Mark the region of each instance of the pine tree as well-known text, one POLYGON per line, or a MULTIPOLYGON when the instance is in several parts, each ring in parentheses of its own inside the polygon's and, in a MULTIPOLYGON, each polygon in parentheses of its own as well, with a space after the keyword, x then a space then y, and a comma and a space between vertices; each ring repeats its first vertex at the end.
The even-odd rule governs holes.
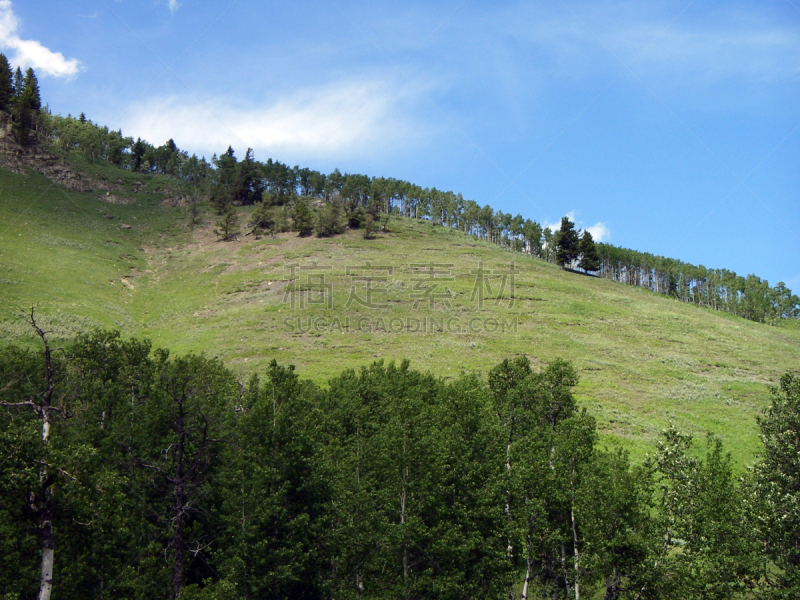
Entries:
POLYGON ((9 63, 6 56, 0 52, 0 111, 7 112, 11 111, 14 97, 13 74, 9 63))
POLYGON ((312 233, 314 224, 313 221, 313 215, 306 202, 301 200, 297 202, 294 213, 294 219, 295 229, 299 232, 300 236, 306 236, 312 233))
MULTIPOLYGON (((142 160, 146 151, 146 147, 144 142, 142 142, 141 138, 137 138, 136 143, 132 145, 131 152, 131 157, 133 161, 132 168, 134 172, 139 172, 141 168, 142 164, 142 160)), ((80 114, 83 116, 83 113, 80 114)))
POLYGON ((24 146, 30 142, 31 132, 35 128, 41 108, 41 100, 38 81, 32 68, 28 68, 24 80, 21 71, 17 68, 14 79, 14 90, 15 98, 13 114, 14 118, 14 132, 19 143, 24 146))
POLYGON ((235 178, 232 183, 231 188, 231 196, 235 204, 240 205, 249 205, 254 204, 262 199, 263 187, 263 178, 261 170, 253 157, 253 150, 248 148, 244 160, 238 164, 235 178))
POLYGON ((341 208, 338 202, 331 202, 321 209, 317 216, 316 229, 316 235, 319 237, 327 237, 344 232, 341 222, 341 208))
POLYGON ((586 272, 591 271, 597 271, 600 267, 600 259, 592 236, 590 232, 585 229, 579 243, 579 249, 581 257, 579 267, 586 272))
POLYGON ((562 217, 560 230, 556 234, 556 255, 557 263, 563 268, 571 265, 579 257, 579 240, 578 235, 574 228, 574 223, 570 221, 567 217, 562 217))
POLYGON ((222 218, 216 223, 216 227, 214 230, 214 234, 218 236, 224 241, 228 240, 238 232, 239 219, 235 209, 232 205, 228 204, 222 214, 222 218))
POLYGON ((270 206, 262 202, 253 212, 248 222, 248 224, 252 229, 251 233, 256 231, 258 229, 274 234, 276 224, 270 206))
POLYGON ((33 69, 29 67, 26 71, 24 82, 24 92, 28 94, 29 100, 28 99, 30 109, 38 112, 42 108, 41 98, 38 80, 33 69))
POLYGON ((18 66, 14 72, 13 81, 14 98, 17 99, 20 97, 24 88, 24 81, 21 69, 18 66))

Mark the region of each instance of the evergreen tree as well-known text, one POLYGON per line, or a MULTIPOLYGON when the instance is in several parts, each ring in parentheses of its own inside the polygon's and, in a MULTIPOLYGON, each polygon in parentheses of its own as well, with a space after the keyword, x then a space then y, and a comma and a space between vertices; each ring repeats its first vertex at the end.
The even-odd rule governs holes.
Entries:
POLYGON ((372 214, 367 214, 365 224, 364 236, 363 234, 364 239, 371 239, 374 237, 374 233, 376 229, 375 219, 372 214))
POLYGON ((600 260, 592 235, 588 230, 584 230, 583 234, 580 239, 579 245, 580 259, 579 267, 586 272, 599 270, 600 266, 600 260))
POLYGON ((560 229, 555 235, 556 253, 556 262, 563 268, 572 265, 579 255, 579 240, 578 235, 574 228, 574 223, 570 221, 567 217, 562 217, 560 229))
POLYGON ((236 210, 232 205, 228 204, 224 209, 221 216, 221 219, 217 222, 214 230, 214 234, 220 237, 223 241, 227 241, 233 237, 238 231, 239 219, 236 210))
POLYGON ((29 108, 34 111, 38 112, 42 106, 38 80, 33 69, 29 67, 26 71, 24 82, 24 90, 29 96, 29 108))
POLYGON ((138 172, 141 170, 143 158, 146 152, 146 146, 144 142, 142 142, 141 138, 137 138, 137 141, 133 145, 131 149, 132 169, 134 172, 138 172))
POLYGON ((12 70, 6 56, 0 52, 0 111, 10 113, 13 107, 14 94, 13 75, 12 70))
POLYGON ((258 229, 274 234, 276 223, 270 206, 263 202, 258 205, 251 215, 248 224, 252 228, 252 232, 254 232, 258 229))
POLYGON ((22 145, 27 145, 31 137, 31 133, 35 128, 41 106, 41 99, 37 79, 32 68, 27 69, 24 80, 19 67, 15 74, 15 93, 16 97, 14 115, 14 131, 18 141, 22 145))
POLYGON ((296 204, 293 217, 294 223, 294 229, 299 232, 300 237, 310 235, 313 231, 314 224, 313 219, 313 214, 305 201, 299 200, 296 204))
POLYGON ((24 80, 22 72, 19 66, 14 72, 13 81, 14 98, 17 99, 20 97, 24 89, 24 80))
POLYGON ((231 191, 230 195, 234 204, 239 205, 250 205, 262 200, 262 195, 264 190, 261 171, 253 158, 253 150, 248 148, 245 159, 238 164, 236 175, 231 185, 231 191))
POLYGON ((342 233, 344 229, 341 222, 341 208, 338 202, 334 201, 324 206, 317 214, 315 232, 318 237, 328 237, 333 235, 342 233))

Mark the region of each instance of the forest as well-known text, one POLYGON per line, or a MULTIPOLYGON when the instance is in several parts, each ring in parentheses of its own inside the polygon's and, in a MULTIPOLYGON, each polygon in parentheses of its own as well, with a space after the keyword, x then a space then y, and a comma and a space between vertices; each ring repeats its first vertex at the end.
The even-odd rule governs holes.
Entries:
POLYGON ((248 226, 271 231, 298 231, 302 234, 335 235, 347 228, 365 227, 368 235, 378 228, 377 222, 394 214, 428 220, 436 225, 455 229, 506 248, 629 285, 641 287, 692 304, 728 312, 754 321, 771 323, 800 318, 800 299, 782 281, 775 285, 752 274, 745 277, 726 269, 716 269, 593 241, 588 231, 574 232, 576 249, 560 254, 564 234, 572 235, 563 220, 560 231, 553 231, 532 220, 465 199, 462 194, 418 185, 393 178, 343 173, 336 169, 328 175, 309 168, 293 167, 270 158, 265 162, 256 161, 250 148, 239 161, 231 147, 207 161, 180 149, 172 139, 158 147, 91 122, 82 114, 76 117, 55 115, 42 102, 35 73, 30 68, 24 76, 18 68, 13 74, 4 55, 0 55, 0 110, 10 114, 17 139, 23 144, 43 143, 62 153, 78 153, 90 161, 104 161, 135 172, 167 176, 183 182, 193 193, 192 211, 197 211, 197 202, 207 199, 220 217, 217 230, 222 240, 229 239, 240 230, 236 206, 259 204, 262 208, 248 226), (577 248, 579 235, 586 247, 577 248))
POLYGON ((772 391, 772 401, 759 420, 763 449, 755 465, 742 474, 713 435, 699 442, 673 427, 662 432, 655 453, 641 464, 632 464, 624 450, 600 445, 594 419, 573 397, 577 376, 571 363, 555 358, 537 370, 523 357, 511 357, 492 368, 485 379, 470 374, 445 381, 402 364, 377 362, 358 371, 345 370, 322 386, 301 378, 292 367, 272 362, 266 372, 243 382, 220 361, 201 355, 174 356, 142 339, 123 339, 119 332, 99 330, 83 334, 67 348, 52 348, 33 311, 27 317, 41 349, 0 349, 0 586, 4 598, 226 598, 608 598, 797 598, 800 593, 800 483, 796 464, 800 445, 800 378, 787 372, 772 391))

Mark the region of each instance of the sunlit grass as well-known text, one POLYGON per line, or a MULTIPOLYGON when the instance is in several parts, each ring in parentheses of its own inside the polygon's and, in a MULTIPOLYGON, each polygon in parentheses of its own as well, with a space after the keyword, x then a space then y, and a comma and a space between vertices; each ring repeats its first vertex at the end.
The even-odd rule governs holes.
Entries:
MULTIPOLYGON (((18 311, 37 304, 37 313, 62 341, 94 326, 119 328, 125 336, 145 336, 177 353, 204 352, 221 358, 244 377, 264 369, 269 360, 295 364, 302 375, 323 383, 345 368, 365 366, 377 358, 410 359, 415 367, 448 378, 467 372, 484 373, 503 358, 524 353, 537 366, 559 356, 573 361, 581 373, 578 394, 583 404, 598 420, 606 443, 626 445, 638 459, 651 449, 654 438, 671 422, 700 436, 709 430, 721 436, 739 464, 748 463, 758 448, 755 417, 769 399, 768 389, 786 369, 799 367, 800 331, 794 323, 787 327, 771 327, 700 308, 606 280, 563 271, 558 267, 425 222, 392 218, 388 232, 366 241, 359 230, 329 239, 300 238, 295 234, 279 234, 275 239, 239 236, 240 241, 218 242, 211 231, 215 217, 205 213, 201 226, 190 232, 186 210, 162 206, 160 193, 170 181, 147 177, 145 187, 134 195, 131 175, 98 165, 96 176, 110 179, 124 173, 126 205, 104 203, 101 193, 67 193, 39 175, 19 176, 0 170, 0 332, 5 342, 35 344, 18 311), (457 318, 462 326, 472 319, 496 319, 519 323, 516 332, 357 331, 353 323, 358 317, 399 321, 457 318), (287 264, 314 264, 333 290, 333 307, 294 309, 283 301, 294 284, 287 264), (453 293, 449 310, 439 300, 433 308, 413 306, 414 282, 411 263, 447 263, 454 280, 440 283, 453 293), (363 297, 365 284, 348 275, 346 269, 368 262, 394 268, 385 291, 374 296, 390 308, 345 307, 353 284, 363 297), (482 309, 472 297, 478 265, 500 272, 513 260, 518 268, 513 307, 487 296, 482 309), (285 318, 351 319, 351 329, 329 327, 300 333, 284 327, 285 318)), ((503 280, 493 277, 494 293, 503 280)), ((299 272, 301 288, 307 274, 299 272)))

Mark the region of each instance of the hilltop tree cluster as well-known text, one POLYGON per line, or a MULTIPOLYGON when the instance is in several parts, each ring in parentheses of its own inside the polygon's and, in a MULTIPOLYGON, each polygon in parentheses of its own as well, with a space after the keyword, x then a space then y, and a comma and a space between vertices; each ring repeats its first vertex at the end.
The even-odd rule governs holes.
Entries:
POLYGON ((158 174, 177 178, 194 186, 198 194, 206 196, 219 216, 217 231, 222 239, 231 239, 240 229, 235 207, 256 204, 273 208, 248 227, 269 232, 293 230, 325 236, 341 233, 345 227, 358 228, 370 223, 374 231, 381 219, 393 214, 426 220, 538 258, 631 285, 635 285, 688 302, 763 322, 773 322, 788 318, 800 318, 800 300, 782 281, 773 287, 753 274, 743 278, 732 271, 712 269, 597 242, 588 231, 578 232, 566 217, 556 232, 533 220, 483 206, 454 192, 425 187, 398 179, 343 173, 336 169, 329 174, 268 159, 265 163, 256 161, 250 148, 239 161, 231 148, 208 161, 179 149, 173 139, 158 147, 91 122, 83 115, 62 117, 42 108, 36 77, 30 68, 24 77, 18 68, 14 75, 4 58, 0 60, 0 109, 11 112, 20 141, 33 129, 60 151, 81 153, 90 161, 102 160, 138 173, 158 174))
POLYGON ((11 116, 12 129, 19 143, 23 145, 29 145, 32 134, 37 128, 39 123, 39 117, 42 106, 40 92, 37 78, 33 69, 29 67, 23 75, 19 66, 13 71, 6 56, 0 53, 0 111, 11 116))
POLYGON ((103 330, 81 336, 64 352, 50 352, 45 332, 36 329, 47 348, 42 354, 11 347, 0 350, 0 584, 5 599, 40 598, 222 599, 235 598, 464 598, 633 599, 796 598, 800 592, 800 487, 797 476, 800 429, 800 379, 787 373, 760 421, 765 452, 753 471, 739 480, 719 440, 709 437, 705 453, 694 450, 691 438, 672 428, 663 433, 654 457, 633 466, 624 451, 602 449, 593 417, 579 408, 572 391, 578 379, 571 364, 557 359, 537 372, 524 357, 506 360, 491 370, 486 381, 469 375, 447 382, 401 365, 377 363, 358 372, 347 370, 321 388, 273 361, 264 376, 242 383, 220 361, 201 356, 172 357, 169 352, 103 330))

